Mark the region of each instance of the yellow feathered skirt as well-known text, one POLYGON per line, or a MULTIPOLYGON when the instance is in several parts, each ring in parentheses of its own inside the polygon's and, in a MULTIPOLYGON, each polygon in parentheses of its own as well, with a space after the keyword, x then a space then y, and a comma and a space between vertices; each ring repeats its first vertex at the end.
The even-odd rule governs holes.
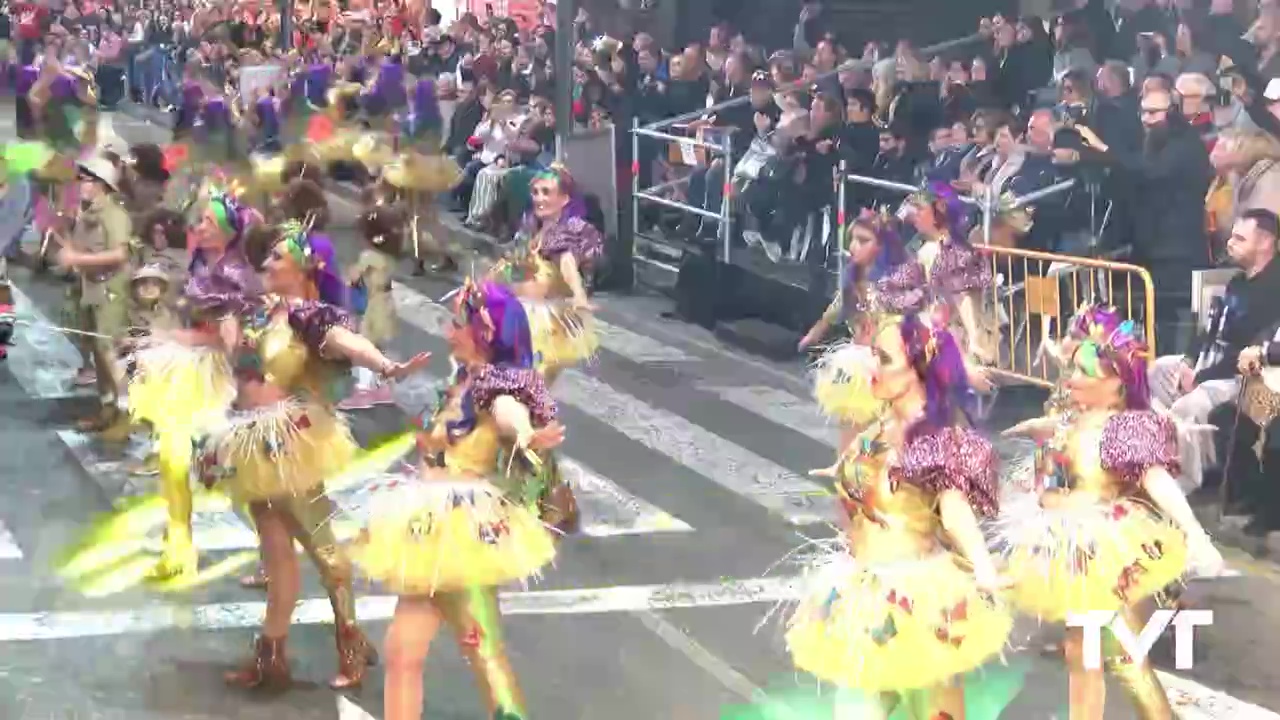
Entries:
POLYGON ((1066 494, 1059 495, 1061 502, 1044 508, 1037 494, 1027 494, 1002 503, 1002 513, 996 528, 996 540, 1008 561, 1007 572, 1014 585, 1012 600, 1020 609, 1048 621, 1063 621, 1069 613, 1089 611, 1117 611, 1160 592, 1183 575, 1189 561, 1184 533, 1139 501, 1125 498, 1113 501, 1099 501, 1066 494))
POLYGON ((521 300, 529 322, 537 368, 543 372, 555 372, 572 367, 594 357, 599 347, 599 339, 593 318, 572 308, 566 300, 521 300))
POLYGON ((973 576, 953 553, 941 552, 917 559, 891 562, 862 563, 855 559, 842 539, 832 542, 805 574, 800 602, 789 621, 785 639, 794 663, 800 669, 842 687, 870 693, 932 688, 983 664, 1003 651, 1013 626, 1013 615, 1007 607, 977 588, 973 576))
POLYGON ((868 346, 851 343, 843 343, 832 347, 819 358, 814 367, 813 376, 813 394, 822 412, 834 420, 848 424, 860 424, 875 418, 882 404, 872 396, 869 390, 869 371, 874 365, 873 350, 868 346))
POLYGON ((166 427, 194 429, 223 417, 235 399, 237 388, 231 367, 224 352, 215 348, 194 347, 175 342, 158 341, 149 344, 135 352, 136 371, 128 384, 128 403, 130 414, 135 421, 150 423, 157 431, 163 432, 166 427))
POLYGON ((261 408, 233 413, 223 426, 196 441, 196 464, 199 475, 205 483, 224 482, 228 493, 239 501, 250 502, 304 494, 322 485, 327 478, 338 474, 352 462, 359 450, 345 421, 330 409, 318 404, 288 400, 261 408))
POLYGON ((403 595, 428 595, 474 587, 491 587, 529 578, 555 558, 554 534, 532 512, 509 501, 499 489, 483 479, 448 478, 400 480, 372 503, 367 526, 351 548, 350 557, 364 576, 392 592, 403 595))

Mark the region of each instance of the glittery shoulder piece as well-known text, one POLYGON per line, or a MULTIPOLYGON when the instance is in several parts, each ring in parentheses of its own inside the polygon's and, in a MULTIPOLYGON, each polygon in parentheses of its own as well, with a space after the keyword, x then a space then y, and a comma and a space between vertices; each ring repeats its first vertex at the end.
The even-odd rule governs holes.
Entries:
POLYGON ((1171 419, 1152 411, 1124 411, 1116 414, 1107 420, 1102 433, 1100 455, 1103 470, 1114 473, 1129 486, 1140 484, 1146 471, 1152 467, 1163 467, 1176 477, 1180 472, 1180 457, 1176 427, 1171 419))
POLYGON ((355 324, 351 315, 345 310, 317 300, 291 302, 288 307, 288 321, 291 327, 303 340, 310 350, 319 353, 324 344, 328 332, 335 327, 343 327, 355 332, 355 324))
POLYGON ((540 237, 535 241, 538 253, 544 258, 551 259, 565 252, 572 252, 580 265, 585 265, 597 259, 603 252, 603 240, 598 230, 582 218, 575 217, 563 221, 543 231, 540 237))
POLYGON ((471 379, 470 393, 477 410, 489 411, 497 397, 509 394, 529 409, 534 426, 543 426, 557 418, 557 408, 547 389, 542 377, 536 370, 506 366, 486 365, 471 379))
POLYGON ((963 242, 955 240, 947 240, 940 245, 932 270, 932 283, 935 294, 952 295, 984 290, 991 288, 993 284, 993 278, 990 260, 977 249, 963 242))
POLYGON ((899 315, 904 315, 922 312, 927 302, 927 287, 926 276, 923 266, 917 261, 909 260, 894 267, 877 281, 874 288, 874 302, 877 310, 899 315))
POLYGON ((240 314, 253 306, 262 293, 262 288, 256 273, 246 259, 238 253, 228 252, 219 262, 194 268, 183 289, 182 305, 193 319, 200 320, 214 319, 229 314, 240 314))
POLYGON ((983 517, 992 517, 998 512, 998 457, 991 443, 970 428, 949 427, 941 430, 917 436, 901 452, 897 463, 890 471, 894 480, 913 484, 930 493, 937 494, 947 490, 958 490, 966 495, 976 515, 983 517))

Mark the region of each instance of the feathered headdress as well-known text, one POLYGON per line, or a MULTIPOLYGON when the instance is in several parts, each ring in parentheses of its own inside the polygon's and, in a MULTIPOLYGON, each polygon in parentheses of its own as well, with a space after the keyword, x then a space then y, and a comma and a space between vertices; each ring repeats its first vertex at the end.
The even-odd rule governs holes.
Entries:
POLYGON ((1097 304, 1081 308, 1072 321, 1070 334, 1080 342, 1074 353, 1074 363, 1084 374, 1094 378, 1114 377, 1119 379, 1123 386, 1127 409, 1148 409, 1150 405, 1150 390, 1147 380, 1147 361, 1150 351, 1133 319, 1123 319, 1114 307, 1097 304))
POLYGON ((345 286, 339 276, 335 252, 331 243, 327 238, 311 231, 310 222, 300 222, 291 219, 280 226, 280 243, 295 263, 306 272, 313 283, 318 299, 326 303, 340 307, 346 304, 346 295, 345 286))

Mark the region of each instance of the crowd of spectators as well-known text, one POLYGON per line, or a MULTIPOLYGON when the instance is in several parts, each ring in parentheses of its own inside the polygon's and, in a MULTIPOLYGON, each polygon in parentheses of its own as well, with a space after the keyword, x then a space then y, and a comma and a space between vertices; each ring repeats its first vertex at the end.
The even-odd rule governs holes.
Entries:
MULTIPOLYGON (((1280 338, 1280 305, 1262 300, 1280 291, 1279 270, 1265 271, 1275 250, 1280 194, 1280 4, 1269 0, 1133 0, 1078 0, 1055 18, 993 16, 977 26, 975 39, 929 55, 902 39, 893 44, 831 33, 821 2, 804 3, 789 48, 767 50, 726 24, 715 24, 704 41, 667 49, 645 32, 602 42, 590 14, 580 11, 574 27, 573 124, 586 128, 614 128, 619 187, 628 188, 633 166, 643 188, 681 178, 665 190, 672 198, 718 214, 728 188, 736 246, 781 264, 837 265, 833 171, 842 164, 848 172, 909 185, 947 181, 972 198, 1020 196, 1074 179, 1072 188, 1036 201, 1030 226, 996 221, 987 238, 992 244, 1068 254, 1106 254, 1147 268, 1154 282, 1158 344, 1163 354, 1185 354, 1163 399, 1202 421, 1224 402, 1206 402, 1205 383, 1240 379, 1237 369, 1255 369, 1259 342, 1280 338), (633 160, 629 127, 677 116, 692 116, 678 131, 726 143, 731 164, 715 154, 692 157, 647 137, 633 160), (1197 324, 1190 318, 1193 270, 1234 263, 1246 272, 1197 324), (702 109, 741 98, 741 102, 700 115, 702 109)), ((375 49, 401 60, 412 74, 436 76, 447 124, 441 146, 465 168, 465 179, 449 199, 468 224, 510 239, 525 209, 529 177, 552 158, 555 132, 554 7, 542 1, 530 17, 444 18, 420 1, 294 3, 290 47, 338 64, 375 49)), ((29 62, 48 44, 69 60, 97 68, 103 101, 171 106, 192 68, 235 89, 238 69, 280 57, 280 18, 273 3, 190 0, 26 0, 0 5, 0 34, 12 61, 29 62)), ((645 233, 693 242, 716 237, 719 223, 645 204, 638 222, 645 233)), ((1261 461, 1242 471, 1234 499, 1259 509, 1263 529, 1280 527, 1280 500, 1262 478, 1261 461)), ((899 202, 898 191, 853 184, 845 210, 899 202)), ((1236 452, 1235 462, 1260 454, 1236 452)))

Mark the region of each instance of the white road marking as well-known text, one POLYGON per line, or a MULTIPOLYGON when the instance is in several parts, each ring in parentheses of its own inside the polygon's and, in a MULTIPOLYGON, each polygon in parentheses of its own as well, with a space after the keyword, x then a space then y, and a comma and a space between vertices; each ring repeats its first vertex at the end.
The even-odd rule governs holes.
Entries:
MULTIPOLYGON (((795 597, 795 580, 779 577, 704 583, 684 583, 541 591, 515 591, 501 593, 503 615, 577 615, 730 606, 784 601, 795 597)), ((132 609, 0 614, 0 642, 28 642, 157 632, 176 628, 206 630, 258 627, 265 609, 265 602, 239 602, 195 606, 155 605, 132 609)), ((332 623, 332 611, 328 599, 314 598, 300 601, 294 616, 294 624, 313 625, 332 623)), ((364 621, 390 620, 397 600, 394 596, 364 596, 357 600, 357 615, 364 621)))
POLYGON ((21 560, 24 556, 23 552, 12 534, 5 525, 3 521, 0 521, 0 560, 21 560))
MULTIPOLYGON (((645 534, 693 532, 693 528, 682 520, 627 492, 607 478, 569 458, 563 458, 562 468, 575 493, 580 508, 583 534, 590 537, 608 537, 645 534)), ((258 547, 256 535, 234 512, 224 497, 204 495, 194 510, 192 520, 193 540, 200 551, 209 552, 249 550, 258 547)), ((72 430, 61 430, 58 434, 90 476, 112 496, 130 497, 154 491, 155 477, 129 477, 124 461, 101 458, 91 438, 72 430)), ((339 519, 334 522, 334 533, 341 539, 353 538, 360 529, 357 519, 339 519)), ((158 517, 146 544, 148 550, 161 550, 163 527, 158 517)), ((343 493, 334 493, 334 500, 341 506, 347 506, 343 493)), ((145 448, 138 448, 135 458, 145 454, 145 448)), ((371 498, 362 496, 360 504, 367 505, 371 498)))
POLYGON ((815 402, 800 398, 789 392, 768 386, 741 386, 723 387, 699 384, 698 389, 715 395, 728 402, 777 424, 800 433, 834 449, 837 445, 839 430, 834 424, 826 420, 815 402))
POLYGON ((670 647, 683 655, 718 681, 723 686, 748 702, 761 702, 767 700, 766 693, 728 663, 703 646, 685 632, 668 621, 654 611, 644 610, 632 614, 649 630, 670 647))
POLYGON ((1157 670, 1157 674, 1173 705, 1174 713, 1180 720, 1280 720, 1280 714, 1264 708, 1237 699, 1225 693, 1208 688, 1192 680, 1180 677, 1164 671, 1157 670))
POLYGON ((40 399, 56 399, 92 395, 96 391, 92 388, 78 388, 73 385, 74 377, 82 363, 81 354, 65 334, 49 329, 51 324, 30 299, 15 283, 10 283, 16 314, 21 322, 16 326, 6 362, 17 381, 30 396, 40 399))
POLYGON ((339 694, 336 699, 338 720, 377 720, 377 718, 351 700, 339 694))
MULTIPOLYGON (((658 409, 591 376, 572 370, 561 375, 555 390, 557 398, 630 438, 797 525, 835 521, 837 509, 824 489, 796 473, 727 440, 673 413, 658 409)), ((408 287, 398 284, 393 287, 393 296, 400 319, 430 334, 443 337, 454 316, 450 310, 408 287)))

